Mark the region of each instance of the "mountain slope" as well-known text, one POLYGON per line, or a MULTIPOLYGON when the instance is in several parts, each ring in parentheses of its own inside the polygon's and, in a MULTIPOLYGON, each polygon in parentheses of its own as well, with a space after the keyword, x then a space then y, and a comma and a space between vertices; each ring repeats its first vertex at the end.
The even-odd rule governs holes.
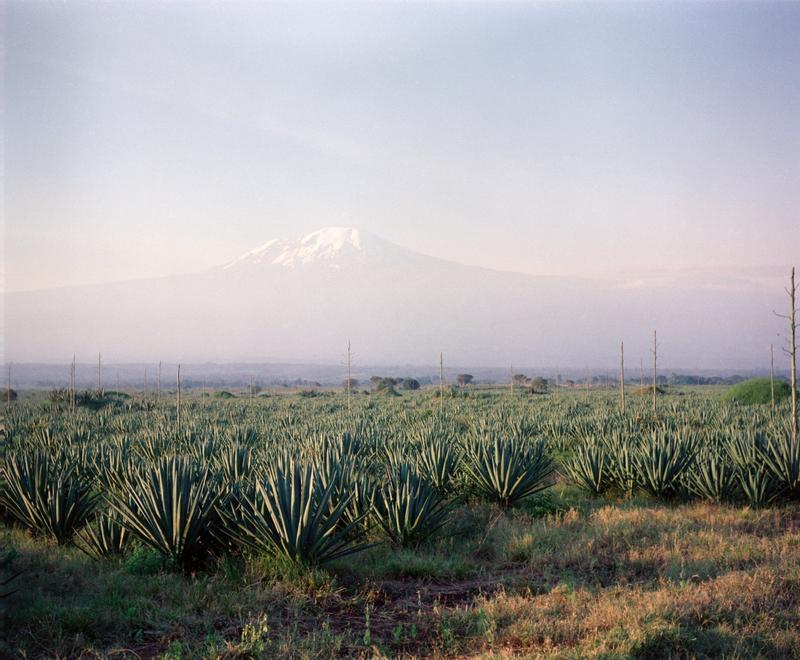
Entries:
POLYGON ((471 267, 419 254, 362 231, 334 226, 308 235, 297 241, 273 240, 223 266, 184 276, 6 295, 5 347, 8 361, 68 361, 74 352, 85 357, 100 351, 118 361, 163 359, 188 361, 297 360, 334 362, 342 359, 343 345, 351 338, 360 362, 428 363, 443 349, 453 363, 488 365, 519 363, 572 367, 614 364, 620 338, 632 362, 648 361, 653 327, 659 330, 663 363, 700 367, 757 367, 764 364, 764 350, 781 327, 771 312, 783 304, 781 290, 730 281, 732 286, 650 286, 637 279, 634 286, 620 286, 620 282, 538 277, 471 267))

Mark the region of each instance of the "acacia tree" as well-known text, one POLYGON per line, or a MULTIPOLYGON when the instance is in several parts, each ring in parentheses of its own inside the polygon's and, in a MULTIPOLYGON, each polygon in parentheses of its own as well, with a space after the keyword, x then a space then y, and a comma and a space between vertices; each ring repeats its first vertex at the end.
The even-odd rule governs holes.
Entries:
POLYGON ((542 377, 534 377, 530 382, 532 392, 546 392, 548 387, 548 380, 542 377))
POLYGON ((460 386, 463 387, 471 383, 473 379, 473 375, 469 374, 457 374, 457 381, 460 386))

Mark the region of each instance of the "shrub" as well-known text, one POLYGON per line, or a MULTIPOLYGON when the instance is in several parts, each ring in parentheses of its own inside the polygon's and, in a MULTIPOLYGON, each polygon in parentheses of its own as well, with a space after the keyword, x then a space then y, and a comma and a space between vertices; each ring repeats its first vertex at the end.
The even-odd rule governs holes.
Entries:
POLYGON ((6 388, 0 388, 0 402, 16 401, 18 397, 18 392, 12 388, 6 388))
MULTIPOLYGON (((735 385, 724 392, 722 396, 724 401, 735 402, 746 405, 755 404, 767 404, 771 402, 771 382, 769 378, 754 378, 742 382, 735 385)), ((775 380, 774 384, 775 388, 775 400, 780 401, 791 397, 791 387, 789 383, 783 380, 775 380)))

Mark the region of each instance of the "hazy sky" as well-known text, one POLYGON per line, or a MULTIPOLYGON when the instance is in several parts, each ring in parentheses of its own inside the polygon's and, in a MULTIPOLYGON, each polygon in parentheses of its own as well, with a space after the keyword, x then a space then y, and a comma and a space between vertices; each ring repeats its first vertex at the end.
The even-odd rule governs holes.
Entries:
POLYGON ((181 272, 223 263, 272 237, 294 237, 327 225, 355 225, 416 250, 473 264, 534 273, 580 274, 627 270, 797 263, 800 241, 800 3, 426 4, 65 3, 4 2, 5 264, 7 289, 26 289, 181 272))

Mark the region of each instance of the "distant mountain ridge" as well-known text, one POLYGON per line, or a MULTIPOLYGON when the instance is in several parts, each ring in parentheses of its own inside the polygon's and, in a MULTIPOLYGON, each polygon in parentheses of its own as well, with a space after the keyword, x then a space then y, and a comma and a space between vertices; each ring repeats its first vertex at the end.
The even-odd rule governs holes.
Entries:
POLYGON ((332 363, 341 360, 348 337, 362 363, 425 363, 443 349, 454 363, 491 366, 516 363, 572 366, 614 364, 621 339, 632 362, 648 361, 652 329, 658 328, 665 362, 704 368, 759 368, 765 364, 766 349, 783 327, 771 312, 784 304, 782 289, 727 275, 695 281, 687 276, 675 286, 636 280, 542 277, 485 269, 420 254, 364 231, 347 227, 326 227, 295 240, 273 239, 225 264, 193 274, 44 291, 5 293, 4 347, 7 359, 20 362, 69 361, 74 353, 84 357, 101 351, 116 361, 184 360, 189 361, 279 361, 284 358, 332 363))

